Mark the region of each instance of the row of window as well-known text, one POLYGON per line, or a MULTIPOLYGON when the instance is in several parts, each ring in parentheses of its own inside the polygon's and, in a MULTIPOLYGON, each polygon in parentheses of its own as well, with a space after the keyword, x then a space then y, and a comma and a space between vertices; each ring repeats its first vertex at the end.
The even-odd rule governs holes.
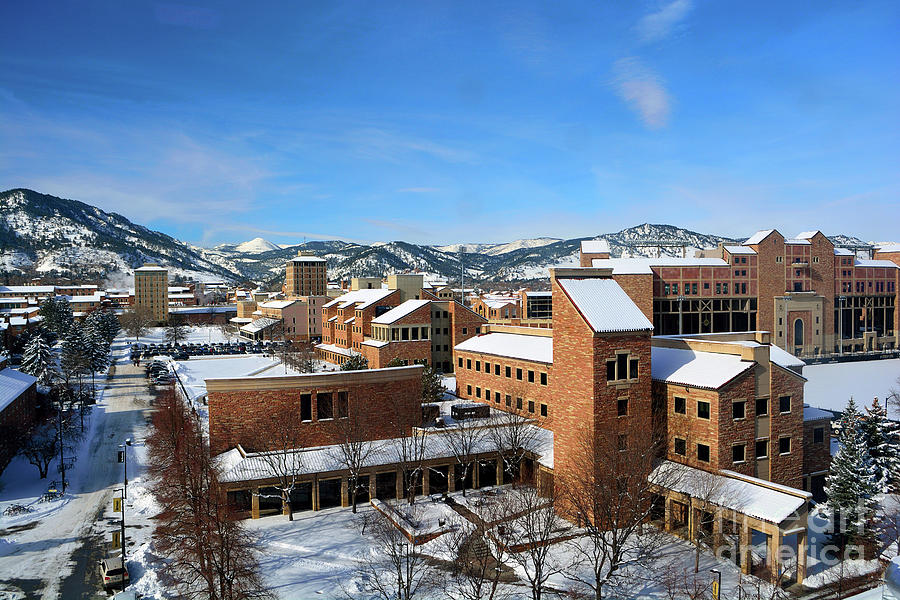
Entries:
POLYGON ((747 258, 748 257, 744 256, 739 257, 735 256, 733 259, 733 263, 736 264, 747 264, 747 258))
MULTIPOLYGON (((732 419, 737 420, 743 419, 747 416, 745 400, 736 400, 732 402, 732 419)), ((757 398, 755 401, 755 416, 765 416, 769 414, 769 398, 757 398)), ((710 420, 710 403, 707 401, 697 400, 696 414, 698 418, 710 420)), ((779 413, 784 414, 791 412, 791 396, 782 396, 778 398, 779 406, 779 413)), ((674 412, 677 414, 686 414, 686 398, 676 396, 674 399, 674 412)))
MULTIPOLYGON (((485 361, 475 360, 474 363, 474 370, 477 372, 482 372, 482 366, 484 373, 489 374, 493 373, 496 376, 501 376, 501 368, 506 378, 512 378, 513 374, 513 369, 510 365, 503 366, 499 363, 493 363, 485 361)), ((534 384, 539 379, 541 385, 548 385, 549 381, 549 375, 545 372, 537 372, 533 370, 527 370, 527 381, 534 384)), ((467 370, 473 370, 473 360, 466 358, 458 357, 458 367, 463 369, 464 363, 467 370)), ((525 379, 526 371, 521 368, 515 368, 515 379, 521 381, 525 379)))
MULTIPOLYGON (((524 410, 525 402, 522 397, 515 397, 515 409, 519 411, 524 410)), ((546 403, 539 403, 540 417, 548 417, 548 407, 546 403)), ((532 400, 527 400, 527 409, 529 413, 535 414, 535 402, 532 400)), ((512 396, 507 394, 505 397, 505 407, 513 408, 513 401, 512 396)), ((501 393, 495 391, 493 397, 495 404, 501 404, 501 393)), ((490 389, 484 389, 484 399, 490 402, 492 393, 490 389)), ((482 389, 476 385, 475 389, 475 398, 482 399, 482 389)), ((473 392, 473 386, 467 385, 467 394, 471 397, 473 392)))
MULTIPOLYGON (((679 283, 674 283, 670 284, 666 283, 663 287, 663 296, 679 295, 679 283)), ((698 283, 684 283, 682 290, 685 296, 698 294, 698 283)), ((721 282, 715 284, 715 294, 720 295, 729 295, 729 282, 721 282)), ((734 294, 747 294, 747 282, 739 283, 735 282, 732 289, 734 294)), ((703 282, 703 290, 710 290, 710 282, 703 282)), ((746 270, 743 270, 741 274, 746 275, 746 270)), ((735 275, 738 275, 738 271, 735 271, 735 275)))
MULTIPOLYGON (((336 401, 333 392, 319 392, 315 394, 316 402, 316 410, 315 421, 330 420, 336 418, 348 418, 348 391, 338 391, 336 401)), ((300 394, 300 412, 302 421, 313 422, 313 411, 312 407, 313 393, 300 394)))
MULTIPOLYGON (((769 458, 769 438, 762 438, 755 441, 754 454, 756 459, 760 460, 769 458)), ((735 464, 741 464, 747 461, 746 443, 738 443, 732 445, 732 462, 735 464)), ((699 462, 710 462, 710 446, 706 444, 696 443, 696 457, 699 462)), ((686 457, 687 453, 687 442, 684 438, 674 437, 673 450, 674 454, 681 456, 686 457)), ((778 438, 778 451, 779 455, 787 455, 791 453, 791 438, 788 436, 783 436, 778 438)))

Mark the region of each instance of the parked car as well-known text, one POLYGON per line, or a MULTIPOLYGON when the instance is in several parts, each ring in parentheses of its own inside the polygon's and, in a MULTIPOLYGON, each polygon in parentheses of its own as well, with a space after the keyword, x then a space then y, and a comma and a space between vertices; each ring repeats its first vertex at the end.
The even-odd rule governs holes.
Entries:
POLYGON ((107 592, 117 589, 123 588, 123 578, 126 587, 129 582, 129 575, 127 569, 123 564, 121 556, 105 558, 99 561, 99 568, 101 581, 104 588, 107 592))

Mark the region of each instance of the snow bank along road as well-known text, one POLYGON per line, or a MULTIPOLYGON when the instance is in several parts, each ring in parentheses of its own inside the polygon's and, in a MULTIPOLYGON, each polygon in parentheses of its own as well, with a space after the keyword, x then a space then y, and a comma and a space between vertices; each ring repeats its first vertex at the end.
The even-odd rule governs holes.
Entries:
MULTIPOLYGON (((26 591, 28 598, 93 598, 99 590, 95 559, 88 562, 87 557, 99 551, 96 537, 90 531, 113 497, 113 490, 122 484, 122 466, 116 462, 116 447, 145 425, 150 396, 142 369, 117 360, 115 377, 107 381, 104 399, 94 410, 91 437, 79 456, 75 479, 67 490, 74 497, 60 509, 42 518, 33 528, 15 533, 16 551, 0 558, 0 579, 8 590, 12 586, 26 591), (86 547, 93 547, 93 552, 86 552, 86 547)), ((104 525, 101 530, 113 529, 104 525)), ((122 352, 118 347, 113 353, 122 352)))

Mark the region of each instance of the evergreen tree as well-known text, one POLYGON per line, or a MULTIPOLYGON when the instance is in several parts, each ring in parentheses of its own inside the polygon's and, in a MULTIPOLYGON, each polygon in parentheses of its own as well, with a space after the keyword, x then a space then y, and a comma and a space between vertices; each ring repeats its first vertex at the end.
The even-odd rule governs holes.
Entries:
POLYGON ((39 315, 43 317, 44 326, 58 337, 63 337, 67 332, 74 320, 73 314, 67 298, 54 296, 47 299, 41 306, 39 310, 39 315))
POLYGON ((56 372, 55 360, 50 347, 47 343, 43 336, 38 333, 33 336, 25 348, 22 362, 21 371, 37 378, 40 385, 47 386, 51 385, 55 378, 56 372))
POLYGON ((92 397, 95 390, 95 374, 106 369, 109 365, 110 359, 110 344, 97 326, 90 328, 86 328, 84 339, 85 346, 87 353, 87 362, 91 373, 92 391, 92 397))
POLYGON ((833 458, 830 471, 826 479, 825 491, 828 497, 826 506, 836 517, 840 517, 846 524, 846 529, 842 531, 846 538, 854 541, 867 540, 876 503, 875 497, 879 492, 875 470, 862 429, 862 417, 851 397, 845 412, 836 424, 839 446, 838 451, 833 458))
POLYGON ((347 360, 341 367, 342 371, 364 370, 368 369, 368 360, 363 356, 357 353, 347 360))
POLYGON ((439 373, 430 365, 425 365, 422 376, 422 401, 427 403, 430 402, 439 402, 443 400, 443 396, 447 389, 443 382, 443 376, 439 373))
POLYGON ((862 417, 861 430, 875 469, 876 479, 880 493, 889 493, 892 485, 900 473, 900 447, 898 447, 897 428, 888 418, 886 409, 875 398, 871 406, 866 409, 866 414, 862 417))

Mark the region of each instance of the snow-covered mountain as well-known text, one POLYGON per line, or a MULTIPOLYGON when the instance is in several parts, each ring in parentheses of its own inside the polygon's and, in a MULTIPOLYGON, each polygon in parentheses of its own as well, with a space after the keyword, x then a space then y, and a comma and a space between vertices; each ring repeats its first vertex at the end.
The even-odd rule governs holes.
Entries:
MULTIPOLYGON (((310 250, 327 260, 329 278, 334 280, 357 276, 378 276, 391 272, 414 271, 458 282, 460 271, 459 244, 440 246, 419 245, 401 241, 382 242, 366 245, 333 240, 308 242, 283 248, 262 238, 204 249, 133 223, 126 218, 74 200, 67 200, 20 188, 0 193, 0 270, 25 276, 46 275, 65 276, 81 280, 100 280, 115 275, 121 276, 147 260, 167 265, 173 273, 205 279, 251 280, 277 287, 283 279, 285 262, 301 250, 310 250)), ((580 242, 585 239, 607 239, 613 256, 693 255, 694 249, 714 247, 719 243, 736 243, 735 238, 699 233, 670 225, 647 223, 616 232, 566 240, 542 237, 499 244, 466 244, 465 267, 467 281, 484 282, 544 280, 551 265, 577 265, 580 242)), ((840 235, 831 237, 837 243, 864 243, 856 238, 840 235)))

